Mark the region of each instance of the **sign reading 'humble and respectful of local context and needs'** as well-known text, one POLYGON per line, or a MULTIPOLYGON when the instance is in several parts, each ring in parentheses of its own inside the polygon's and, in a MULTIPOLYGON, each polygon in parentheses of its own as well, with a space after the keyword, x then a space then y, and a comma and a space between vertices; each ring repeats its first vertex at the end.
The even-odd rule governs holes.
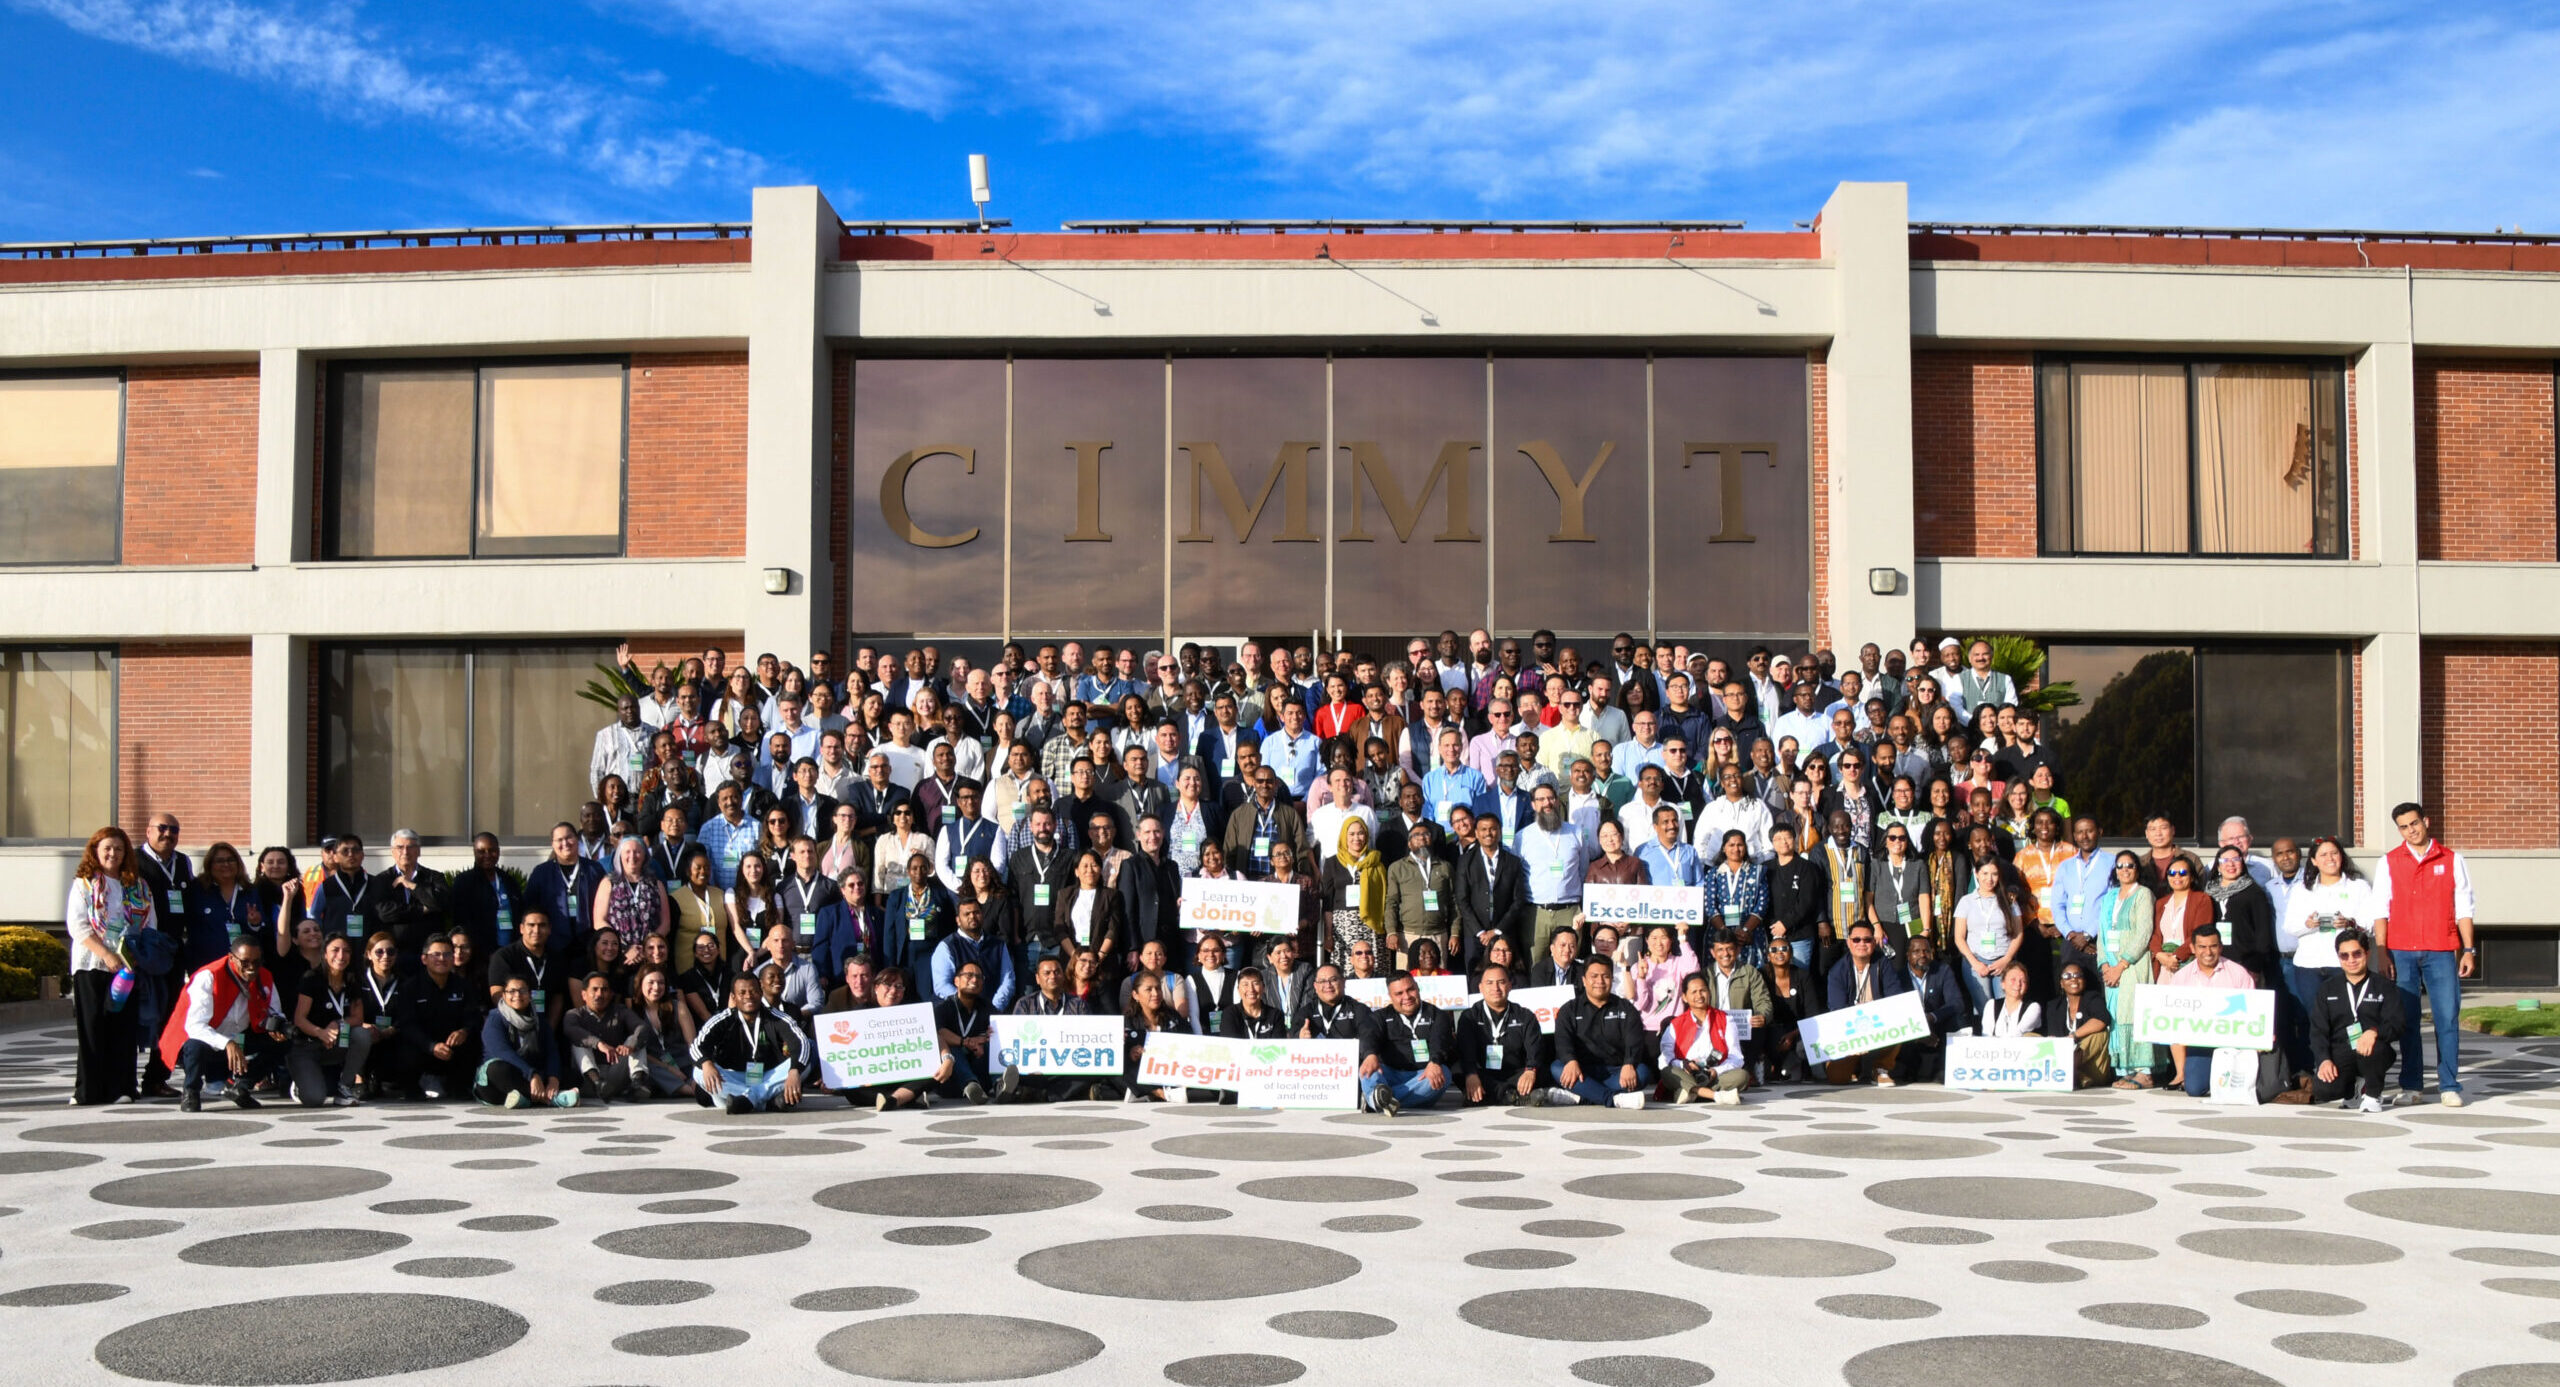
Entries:
POLYGON ((816 1015, 813 1021, 822 1074, 829 1087, 849 1088, 930 1078, 939 1068, 940 1046, 930 1003, 915 1004, 816 1015))
POLYGON ((1357 1105, 1359 1065, 1357 1040, 1245 1040, 1167 1032, 1147 1037, 1134 1083, 1141 1088, 1180 1087, 1233 1090, 1244 1105, 1281 1108, 1350 1109, 1357 1105))
POLYGON ((2000 1092, 2069 1092, 2073 1089, 2075 1049, 2072 1040, 2041 1037, 1995 1038, 1953 1035, 1946 1040, 1944 1082, 1946 1088, 2000 1092))
POLYGON ((1703 893, 1699 888, 1679 886, 1585 884, 1582 911, 1589 924, 1698 926, 1703 922, 1703 893))
POLYGON ((1180 904, 1181 925, 1187 930, 1236 932, 1269 935, 1296 934, 1300 886, 1296 883, 1275 883, 1228 879, 1212 880, 1195 877, 1184 880, 1180 904))
POLYGON ((1876 1049, 1926 1038, 1931 1034, 1926 1014, 1917 994, 1905 992, 1879 1000, 1813 1016, 1799 1022, 1799 1031, 1807 1058, 1821 1063, 1845 1058, 1876 1049))
POLYGON ((2134 988, 2133 1039, 2140 1043, 2265 1051, 2274 1047, 2274 994, 2268 990, 2207 988, 2144 984, 2134 988))
POLYGON ((1122 1074, 1124 1034, 1119 1016, 1002 1015, 992 1018, 991 1065, 997 1072, 1012 1066, 1027 1074, 1091 1076, 1117 1078, 1122 1074))

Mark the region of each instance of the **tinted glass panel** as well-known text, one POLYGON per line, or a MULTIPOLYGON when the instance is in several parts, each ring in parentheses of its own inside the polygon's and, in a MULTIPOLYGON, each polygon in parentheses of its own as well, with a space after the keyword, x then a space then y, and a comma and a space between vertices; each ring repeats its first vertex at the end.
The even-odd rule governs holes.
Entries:
POLYGON ((624 370, 617 362, 489 368, 481 372, 483 413, 478 552, 485 555, 612 554, 620 549, 622 528, 624 408, 624 370))
POLYGON ((2337 648, 2278 651, 2201 651, 2198 657, 2198 823, 2207 833, 2232 814, 2249 819, 2256 842, 2278 837, 2347 836, 2352 808, 2349 657, 2337 648))
POLYGON ((2154 812, 2169 814, 2182 838, 2195 832, 2195 699, 2192 652, 2186 647, 2058 645, 2051 648, 2047 678, 2074 683, 2083 702, 2056 713, 2054 734, 2064 771, 2060 791, 2076 814, 2095 818, 2104 837, 2139 838, 2144 821, 2154 812))
POLYGON ((1656 623, 1663 633, 1806 637, 1810 630, 1811 582, 1809 459, 1805 362, 1800 358, 1667 358, 1654 362, 1654 423, 1656 482, 1656 623))
POLYGON ((335 554, 344 558, 468 556, 471 544, 471 493, 476 417, 476 374, 466 370, 346 370, 339 379, 335 470, 335 554))
POLYGON ((0 650, 0 726, 7 734, 4 817, 0 817, 0 836, 10 839, 78 841, 115 818, 115 656, 104 650, 0 650))
POLYGON ((117 376, 0 378, 0 564, 112 562, 118 558, 123 384, 117 376))
POLYGON ((1507 628, 1578 630, 1643 624, 1648 576, 1645 364, 1640 358, 1607 359, 1497 359, 1494 369, 1495 614, 1507 628))
POLYGON ((328 831, 352 830, 376 842, 403 826, 429 838, 454 838, 469 834, 467 689, 464 652, 450 648, 340 647, 328 651, 323 670, 324 761, 323 828, 328 831))
POLYGON ((1165 364, 1159 359, 1020 361, 1014 365, 1013 474, 1013 629, 1089 633, 1161 633, 1164 628, 1165 456, 1164 413, 1165 364))
POLYGON ((1002 629, 1005 448, 1005 364, 1000 360, 862 360, 853 366, 851 631, 987 632, 1002 629))
POLYGON ((1346 358, 1335 362, 1334 563, 1333 625, 1352 633, 1402 633, 1451 627, 1464 631, 1484 623, 1487 592, 1486 365, 1482 359, 1346 358))
POLYGON ((587 777, 593 738, 610 716, 601 706, 578 697, 582 686, 597 675, 594 666, 611 658, 603 648, 503 647, 478 650, 473 657, 472 831, 489 831, 508 839, 543 837, 556 821, 575 821, 577 807, 589 797, 587 777))
POLYGON ((1258 630, 1311 630, 1324 621, 1325 437, 1325 363, 1319 359, 1177 359, 1173 371, 1174 468, 1173 625, 1178 632, 1234 633, 1258 630))

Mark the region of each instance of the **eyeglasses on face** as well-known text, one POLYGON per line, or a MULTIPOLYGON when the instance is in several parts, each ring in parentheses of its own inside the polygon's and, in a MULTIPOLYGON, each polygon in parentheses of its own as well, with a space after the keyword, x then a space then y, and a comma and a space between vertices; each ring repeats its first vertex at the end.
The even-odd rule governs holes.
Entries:
POLYGON ((2189 878, 2191 874, 2186 869, 2180 868, 2167 870, 2164 876, 2171 879, 2180 879, 2189 878))
POLYGON ((2366 956, 2366 950, 2357 947, 2350 946, 2338 948, 2335 952, 2338 959, 2345 960, 2360 959, 2366 956))

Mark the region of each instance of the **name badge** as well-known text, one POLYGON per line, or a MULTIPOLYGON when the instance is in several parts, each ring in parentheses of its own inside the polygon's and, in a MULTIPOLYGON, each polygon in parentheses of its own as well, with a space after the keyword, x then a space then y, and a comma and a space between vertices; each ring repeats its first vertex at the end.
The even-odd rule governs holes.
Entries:
POLYGON ((1898 922, 1906 928, 1912 923, 1914 916, 1914 907, 1908 902, 1898 905, 1898 922))
POLYGON ((948 824, 956 822, 959 817, 955 805, 945 804, 941 812, 942 822, 948 824))
POLYGON ((1739 905, 1727 904, 1723 909, 1723 915, 1729 926, 1738 923, 1744 916, 1743 908, 1739 905))
POLYGON ((361 915, 351 911, 346 918, 345 929, 345 936, 351 939, 358 939, 362 937, 362 930, 363 924, 361 915))
POLYGON ((1854 901, 1856 897, 1856 887, 1854 882, 1844 881, 1838 887, 1838 898, 1844 902, 1854 901))
POLYGON ((512 939, 516 931, 514 916, 512 908, 501 903, 497 915, 497 923, 498 931, 502 939, 512 939))
POLYGON ((350 1033, 353 1023, 351 1019, 342 1017, 337 1025, 335 1045, 339 1048, 346 1048, 350 1043, 350 1033))
POLYGON ((1252 855, 1257 859, 1267 859, 1270 854, 1272 839, 1267 836, 1256 836, 1252 841, 1252 855))
POLYGON ((1222 1029, 1223 1010, 1219 1008, 1212 1008, 1207 1014, 1206 1029, 1207 1033, 1216 1033, 1222 1029))
POLYGON ((764 1080, 767 1066, 763 1063, 751 1061, 746 1067, 745 1073, 750 1085, 760 1085, 764 1080))
POLYGON ((242 935, 242 928, 237 921, 226 920, 226 933, 228 940, 235 943, 242 935))
POLYGON ((1725 1014, 1728 1021, 1728 1034, 1730 1039, 1737 1042, 1750 1040, 1752 1033, 1752 1013, 1747 1010, 1727 1010, 1725 1014))
POLYGON ((1507 847, 1514 846, 1516 838, 1516 829, 1506 825, 1501 831, 1500 838, 1502 843, 1507 847))
POLYGON ((1048 907, 1051 903, 1051 886, 1045 883, 1034 884, 1033 891, 1033 904, 1038 907, 1048 907))
POLYGON ((1200 846, 1206 836, 1198 826, 1186 826, 1180 834, 1179 840, 1185 847, 1195 849, 1200 846))
POLYGON ((537 1014, 545 1011, 547 994, 545 989, 537 987, 532 990, 532 1008, 537 1014))
POLYGON ((1233 779, 1237 773, 1236 761, 1232 758, 1227 758, 1221 761, 1219 774, 1222 778, 1233 779))
POLYGON ((908 938, 912 941, 921 941, 925 939, 927 931, 927 922, 923 917, 911 915, 908 924, 908 938))
POLYGON ((1442 801, 1439 806, 1438 818, 1444 823, 1449 822, 1456 806, 1455 801, 1442 801))
POLYGON ((804 936, 814 936, 817 915, 813 912, 804 911, 799 914, 798 919, 799 933, 804 936))
POLYGON ((1359 887, 1355 884, 1344 887, 1343 893, 1342 907, 1346 909, 1357 909, 1359 902, 1359 887))
POLYGON ((1427 912, 1436 913, 1439 909, 1439 897, 1436 890, 1427 889, 1422 892, 1423 909, 1427 912))
POLYGON ((1505 1049, 1500 1043, 1488 1043, 1484 1049, 1483 1067, 1488 1070, 1499 1070, 1505 1067, 1505 1049))
POLYGON ((1431 1062, 1431 1051, 1427 1037, 1413 1036, 1410 1043, 1413 1059, 1418 1064, 1427 1064, 1431 1062))
POLYGON ((185 912, 183 890, 174 888, 166 892, 167 908, 168 914, 173 918, 182 917, 185 912))
POLYGON ((1677 801, 1675 806, 1679 819, 1684 825, 1691 821, 1695 809, 1685 801, 1677 801))
POLYGON ((2351 1021, 2346 1033, 2347 1040, 2352 1044, 2361 1038, 2364 1029, 2359 1022, 2351 1021))

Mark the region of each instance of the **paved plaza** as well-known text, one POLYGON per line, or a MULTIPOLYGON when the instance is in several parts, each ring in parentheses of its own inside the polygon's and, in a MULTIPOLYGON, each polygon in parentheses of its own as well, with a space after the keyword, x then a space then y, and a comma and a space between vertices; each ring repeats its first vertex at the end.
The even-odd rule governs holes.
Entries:
POLYGON ((64 1106, 71 1032, 52 1026, 0 1035, 0 1323, 12 1382, 318 1383, 409 1374, 441 1383, 965 1382, 1037 1377, 1053 1383, 1847 1383, 1854 1387, 2038 1383, 2560 1385, 2560 1044, 2466 1039, 2469 1108, 2401 1107, 2373 1117, 2296 1107, 2220 1108, 2155 1094, 1976 1095, 1931 1088, 1755 1091, 1744 1108, 1480 1110, 1398 1118, 1093 1104, 872 1114, 834 1106, 743 1119, 677 1104, 534 1112, 397 1104, 338 1110, 64 1106))

